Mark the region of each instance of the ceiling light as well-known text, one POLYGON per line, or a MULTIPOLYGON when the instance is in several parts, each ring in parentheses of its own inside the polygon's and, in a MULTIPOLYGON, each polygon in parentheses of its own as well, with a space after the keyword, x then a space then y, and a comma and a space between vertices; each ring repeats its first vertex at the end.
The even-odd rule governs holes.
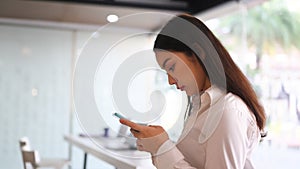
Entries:
POLYGON ((37 96, 38 94, 38 89, 34 88, 32 88, 32 96, 37 96))
POLYGON ((110 22, 117 22, 119 18, 117 15, 112 14, 107 16, 107 21, 110 22))

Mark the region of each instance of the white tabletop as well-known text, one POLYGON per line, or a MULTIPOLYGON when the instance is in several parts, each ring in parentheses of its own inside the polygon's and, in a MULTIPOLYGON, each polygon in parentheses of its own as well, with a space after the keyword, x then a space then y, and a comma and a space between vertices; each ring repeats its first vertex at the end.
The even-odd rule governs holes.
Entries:
POLYGON ((85 152, 94 156, 108 163, 109 163, 119 169, 155 169, 155 168, 152 164, 151 157, 149 153, 143 152, 136 150, 122 148, 110 149, 104 147, 103 144, 104 145, 110 142, 112 143, 113 142, 115 138, 110 138, 100 137, 94 138, 74 136, 64 136, 64 139, 68 142, 75 146, 76 146, 81 149, 85 152))

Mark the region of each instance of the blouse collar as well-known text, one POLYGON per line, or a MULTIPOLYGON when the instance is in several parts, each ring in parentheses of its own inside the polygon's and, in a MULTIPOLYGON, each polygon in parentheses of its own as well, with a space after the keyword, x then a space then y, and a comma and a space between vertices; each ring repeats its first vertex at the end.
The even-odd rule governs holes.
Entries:
POLYGON ((226 94, 227 93, 223 90, 222 90, 215 85, 213 85, 210 87, 201 94, 196 94, 191 97, 191 101, 192 107, 194 110, 199 110, 201 105, 205 105, 209 104, 211 106, 215 104, 220 98, 226 94))

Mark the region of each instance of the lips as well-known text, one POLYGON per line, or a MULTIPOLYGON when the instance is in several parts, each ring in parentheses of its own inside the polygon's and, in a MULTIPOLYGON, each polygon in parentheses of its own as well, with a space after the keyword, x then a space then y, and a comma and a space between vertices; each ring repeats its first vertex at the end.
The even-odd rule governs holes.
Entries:
POLYGON ((180 86, 182 87, 178 87, 176 88, 182 91, 184 90, 184 86, 180 86))

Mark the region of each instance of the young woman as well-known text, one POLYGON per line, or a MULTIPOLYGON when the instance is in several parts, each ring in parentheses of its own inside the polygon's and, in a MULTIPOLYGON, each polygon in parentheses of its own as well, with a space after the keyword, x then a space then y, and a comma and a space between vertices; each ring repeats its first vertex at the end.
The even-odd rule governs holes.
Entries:
POLYGON ((231 168, 240 169, 253 168, 250 157, 252 151, 259 141, 265 124, 265 116, 263 107, 260 104, 257 97, 248 80, 238 67, 233 61, 229 54, 220 42, 206 26, 201 21, 194 17, 189 15, 179 15, 170 20, 163 28, 157 36, 154 46, 154 50, 158 64, 167 72, 170 85, 176 85, 178 89, 185 91, 190 98, 190 109, 187 114, 184 128, 180 137, 177 143, 170 141, 166 132, 161 126, 143 126, 124 119, 120 119, 121 123, 130 127, 132 133, 137 139, 137 145, 139 150, 150 152, 152 155, 153 164, 159 169, 226 169, 231 168))

